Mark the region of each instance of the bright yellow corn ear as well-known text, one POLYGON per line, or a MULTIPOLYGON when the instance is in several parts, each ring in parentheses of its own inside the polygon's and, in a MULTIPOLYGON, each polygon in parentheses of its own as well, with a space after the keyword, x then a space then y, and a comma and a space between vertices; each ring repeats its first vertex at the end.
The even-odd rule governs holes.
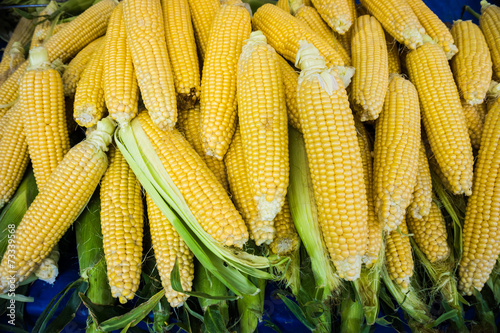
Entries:
POLYGON ((215 17, 213 26, 217 27, 210 35, 203 68, 201 100, 201 129, 202 143, 206 154, 222 160, 228 148, 235 130, 237 99, 236 93, 238 60, 245 39, 249 38, 251 31, 251 21, 249 13, 242 3, 223 5, 215 17))
POLYGON ((414 268, 414 264, 411 246, 406 221, 403 220, 400 225, 399 230, 395 230, 388 233, 386 237, 385 256, 386 254, 386 267, 390 277, 393 281, 400 285, 403 289, 407 290, 410 286, 410 279, 413 275, 414 268))
POLYGON ((471 146, 479 151, 484 122, 484 118, 486 113, 486 102, 478 105, 471 105, 465 101, 462 100, 462 106, 463 108, 469 135, 471 140, 471 146))
POLYGON ((300 239, 297 233, 291 214, 289 205, 288 200, 286 200, 279 214, 275 217, 274 221, 274 225, 276 232, 275 237, 273 241, 269 246, 271 250, 274 254, 280 255, 284 255, 289 254, 296 250, 300 244, 300 239))
POLYGON ((413 193, 412 201, 408 209, 407 217, 409 215, 416 219, 421 219, 426 217, 430 212, 432 200, 432 182, 429 164, 424 145, 421 141, 418 156, 418 165, 416 183, 413 193))
POLYGON ((298 79, 299 75, 296 71, 285 59, 278 55, 278 60, 280 65, 283 83, 284 84, 286 105, 287 107, 288 123, 293 127, 301 131, 298 109, 297 102, 297 91, 298 79))
POLYGON ((167 130, 173 128, 177 120, 177 106, 173 74, 167 49, 164 21, 160 0, 129 0, 124 2, 123 9, 125 25, 127 36, 127 45, 130 50, 142 98, 147 109, 155 125, 162 130, 167 130))
POLYGON ((208 44, 211 29, 213 21, 221 5, 219 0, 188 0, 190 8, 191 16, 193 24, 196 41, 201 54, 201 58, 204 59, 208 44))
POLYGON ((352 0, 312 0, 313 5, 318 11, 321 15, 325 22, 335 31, 340 34, 346 33, 354 22, 353 12, 349 3, 352 0))
POLYGON ((480 26, 483 33, 487 42, 491 54, 493 65, 494 72, 496 77, 500 79, 500 7, 490 4, 487 1, 483 0, 481 2, 482 7, 480 21, 480 26))

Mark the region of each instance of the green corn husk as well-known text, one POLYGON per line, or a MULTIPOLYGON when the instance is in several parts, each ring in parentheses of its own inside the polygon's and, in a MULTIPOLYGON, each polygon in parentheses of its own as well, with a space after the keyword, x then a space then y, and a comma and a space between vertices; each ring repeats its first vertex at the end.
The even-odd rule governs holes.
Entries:
POLYGON ((262 279, 256 279, 252 277, 251 279, 261 291, 256 295, 243 295, 243 297, 237 300, 237 304, 238 310, 240 316, 239 325, 240 329, 240 333, 250 333, 255 332, 258 324, 262 318, 264 307, 264 303, 266 280, 262 279))
MULTIPOLYGON (((228 291, 225 285, 221 282, 202 265, 198 262, 196 262, 195 266, 194 289, 198 292, 200 292, 214 296, 228 296, 228 291)), ((226 300, 217 300, 200 297, 197 297, 198 301, 204 313, 208 308, 208 307, 214 305, 218 306, 219 311, 223 318, 226 325, 229 321, 229 312, 228 305, 226 300)))
POLYGON ((364 317, 364 313, 362 304, 358 301, 355 298, 351 291, 352 290, 347 289, 344 293, 342 302, 340 308, 340 317, 341 321, 340 332, 347 333, 357 333, 361 331, 363 326, 364 317))
POLYGON ((281 280, 285 285, 286 288, 290 288, 293 295, 298 295, 300 288, 300 264, 301 260, 300 253, 300 243, 293 252, 286 256, 290 260, 285 263, 281 265, 275 267, 278 273, 278 275, 282 276, 281 280))

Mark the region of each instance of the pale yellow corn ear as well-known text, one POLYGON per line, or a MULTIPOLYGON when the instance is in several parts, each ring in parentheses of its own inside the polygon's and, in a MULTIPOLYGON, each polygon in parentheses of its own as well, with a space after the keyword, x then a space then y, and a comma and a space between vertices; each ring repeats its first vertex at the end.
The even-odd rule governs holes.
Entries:
POLYGON ((471 105, 462 99, 462 105, 470 138, 472 147, 479 150, 480 146, 484 122, 484 118, 486 113, 486 103, 475 105, 471 105))
POLYGON ((417 219, 410 215, 407 216, 407 223, 409 231, 413 234, 414 239, 419 248, 426 256, 428 260, 432 263, 444 260, 449 257, 451 250, 448 244, 447 239, 448 236, 445 221, 440 209, 435 202, 431 201, 431 206, 429 214, 422 219, 417 219))
POLYGON ((11 74, 15 72, 20 65, 25 61, 24 50, 23 46, 19 42, 15 42, 10 49, 9 53, 4 56, 5 61, 0 62, 0 84, 2 84, 11 74))
POLYGON ((340 276, 348 281, 359 278, 363 258, 367 245, 367 232, 368 206, 363 171, 363 165, 353 117, 343 82, 334 69, 328 67, 317 49, 311 44, 301 41, 301 47, 298 52, 298 63, 301 70, 298 86, 298 103, 302 130, 304 137, 318 213, 318 218, 327 248, 340 276))
POLYGON ((284 203, 289 182, 288 143, 288 128, 286 102, 281 70, 277 53, 267 42, 266 38, 261 31, 254 31, 244 45, 238 62, 237 83, 238 116, 245 160, 246 170, 248 175, 251 192, 257 204, 260 220, 272 221, 279 212, 284 203))
POLYGON ((161 4, 161 0, 129 0, 124 2, 123 9, 127 38, 127 45, 130 50, 141 94, 144 104, 156 126, 162 130, 168 130, 173 128, 177 120, 177 104, 175 90, 174 79, 167 49, 165 29, 161 4))
POLYGON ((406 0, 361 0, 361 4, 370 12, 374 15, 388 33, 394 37, 397 41, 411 49, 415 49, 423 44, 423 35, 426 33, 424 28, 406 0))
POLYGON ((23 112, 24 111, 20 103, 18 102, 3 116, 8 118, 8 122, 4 125, 2 138, 0 140, 0 209, 12 198, 18 186, 21 181, 29 161, 28 154, 28 145, 24 131, 23 112))
POLYGON ((256 202, 251 191, 250 180, 246 168, 246 163, 242 139, 240 132, 239 126, 237 126, 233 139, 224 160, 226 166, 233 202, 243 218, 250 231, 250 238, 254 240, 257 245, 270 244, 273 240, 275 236, 275 230, 273 221, 264 221, 260 219, 256 202))
POLYGON ((421 141, 418 156, 418 162, 416 184, 413 193, 413 197, 410 205, 408 208, 407 216, 411 215, 415 219, 421 219, 426 217, 430 212, 432 201, 432 181, 429 164, 424 145, 421 141))
POLYGON ((451 67, 460 92, 463 99, 469 104, 474 105, 482 103, 488 90, 492 75, 492 63, 490 53, 484 36, 479 27, 471 21, 463 21, 459 20, 454 22, 451 33, 460 52, 451 59, 451 67))
POLYGON ((460 50, 454 43, 454 38, 447 27, 431 9, 427 6, 423 0, 406 0, 415 14, 428 35, 443 48, 448 59, 450 59, 460 50))
POLYGON ((288 123, 293 127, 300 131, 301 131, 297 101, 297 86, 299 74, 285 59, 278 55, 278 59, 281 69, 282 77, 284 85, 285 91, 285 96, 287 109, 288 119, 288 123))
POLYGON ((117 148, 111 146, 109 150, 109 166, 101 181, 100 192, 100 198, 101 206, 100 215, 107 274, 112 296, 119 299, 120 303, 124 304, 129 300, 133 299, 140 284, 143 247, 142 247, 144 215, 141 187, 137 179, 121 153, 117 148))
POLYGON ((296 17, 307 25, 317 34, 326 41, 338 52, 345 64, 351 63, 351 59, 347 52, 342 45, 336 38, 334 33, 322 18, 315 8, 308 6, 302 6, 297 11, 294 16, 296 17))
POLYGON ((386 39, 388 56, 388 66, 389 74, 401 74, 401 64, 398 43, 393 37, 386 33, 385 35, 386 39))
MULTIPOLYGON (((20 49, 24 52, 24 48, 29 42, 32 37, 33 32, 35 28, 35 21, 22 17, 21 17, 18 22, 8 42, 3 51, 3 55, 0 64, 1 74, 6 68, 10 68, 11 58, 11 50, 17 42, 16 48, 20 49)), ((0 84, 5 81, 6 78, 3 78, 3 81, 0 81, 0 84)))
POLYGON ((153 201, 149 195, 146 195, 147 201, 147 210, 150 228, 151 239, 159 273, 161 278, 162 285, 165 290, 165 295, 171 307, 175 308, 182 306, 189 296, 174 290, 171 285, 171 273, 176 263, 179 270, 182 289, 186 291, 191 291, 194 277, 194 256, 170 222, 163 214, 156 204, 153 201))
POLYGON ((200 125, 199 127, 201 117, 200 107, 198 103, 194 108, 179 112, 177 126, 179 130, 184 136, 189 143, 191 145, 213 173, 226 191, 229 191, 229 186, 227 178, 226 168, 224 162, 214 157, 206 155, 203 149, 200 133, 200 125))
POLYGON ((386 236, 385 254, 386 258, 386 266, 391 280, 400 285, 404 290, 408 290, 410 284, 410 280, 413 275, 414 268, 414 264, 411 246, 406 221, 403 220, 398 230, 391 231, 386 236))
POLYGON ((349 3, 350 0, 312 0, 313 5, 332 29, 340 34, 346 33, 354 22, 353 12, 349 3))
POLYGON ((165 23, 167 48, 169 53, 178 101, 178 108, 187 110, 194 107, 200 96, 200 69, 191 16, 188 0, 162 0, 162 5, 165 23))
POLYGON ((473 154, 464 114, 457 89, 445 53, 439 45, 431 43, 426 43, 416 50, 409 52, 406 58, 406 63, 410 78, 417 89, 422 109, 423 123, 429 139, 430 146, 443 173, 452 187, 455 194, 471 194, 473 170, 473 154))
POLYGON ((289 204, 287 199, 285 202, 279 214, 275 217, 274 221, 274 225, 276 232, 275 237, 273 241, 269 246, 271 250, 274 254, 281 255, 286 255, 291 253, 297 249, 300 245, 300 239, 297 233, 291 214, 289 204))
POLYGON ((204 59, 208 44, 212 24, 219 9, 221 5, 219 0, 188 0, 190 8, 196 41, 200 52, 201 58, 204 59))
POLYGON ((76 87, 78 82, 79 81, 84 70, 88 64, 96 50, 99 48, 100 45, 104 40, 103 36, 90 43, 77 54, 70 62, 66 68, 62 76, 64 91, 65 96, 73 97, 76 91, 76 87))
POLYGON ((490 4, 487 1, 483 0, 481 2, 482 10, 481 8, 480 26, 488 45, 490 51, 493 64, 493 69, 495 74, 498 79, 500 79, 500 7, 490 4))
POLYGON ((104 46, 102 50, 102 63, 103 69, 102 82, 105 104, 110 116, 117 121, 119 125, 127 123, 137 115, 138 111, 139 88, 132 60, 130 49, 128 48, 125 27, 125 23, 123 17, 123 1, 114 10, 109 23, 104 46))
POLYGON ((88 64, 84 70, 79 81, 78 81, 75 95, 73 116, 75 120, 80 126, 87 127, 92 127, 101 119, 105 116, 106 108, 103 85, 104 61, 104 52, 107 41, 106 36, 103 41, 96 50, 88 64))
POLYGON ((388 55, 384 31, 382 27, 375 17, 367 15, 359 17, 354 24, 353 37, 351 41, 351 48, 353 65, 356 69, 352 82, 352 99, 354 107, 360 117, 361 121, 373 120, 377 119, 384 105, 384 100, 389 82, 388 61, 388 55), (370 54, 369 58, 366 54, 370 54))
POLYGON ((206 154, 222 160, 228 148, 235 130, 237 110, 237 103, 236 88, 238 59, 245 41, 251 34, 251 16, 242 3, 238 4, 222 5, 213 22, 213 26, 218 28, 212 30, 205 56, 202 79, 201 94, 201 129, 202 143, 206 154))
POLYGON ((248 231, 242 218, 234 206, 226 192, 215 176, 208 168, 201 158, 180 133, 175 129, 165 132, 158 129, 152 121, 147 112, 140 112, 137 118, 159 157, 166 171, 183 196, 194 216, 206 232, 223 245, 241 247, 248 239, 248 231))
POLYGON ((88 135, 86 140, 82 141, 71 149, 50 176, 44 188, 37 196, 26 212, 15 232, 15 258, 4 256, 0 265, 0 292, 5 293, 11 284, 16 286, 30 276, 57 243, 85 207, 100 181, 108 165, 106 154, 107 146, 111 141, 115 126, 114 122, 109 119, 105 119, 97 124, 97 128, 88 135))
POLYGON ((37 185, 41 192, 52 173, 63 159, 70 148, 69 135, 67 127, 65 104, 61 75, 49 65, 47 51, 43 46, 30 50, 30 65, 22 80, 19 94, 23 112, 24 129, 28 145, 29 152, 37 185))
POLYGON ((269 43, 278 53, 291 62, 296 63, 296 56, 299 49, 299 41, 303 39, 314 45, 325 59, 328 66, 335 66, 350 65, 345 63, 339 53, 326 41, 297 18, 277 7, 270 4, 265 4, 258 9, 253 17, 253 26, 254 30, 261 30, 267 38, 269 43))

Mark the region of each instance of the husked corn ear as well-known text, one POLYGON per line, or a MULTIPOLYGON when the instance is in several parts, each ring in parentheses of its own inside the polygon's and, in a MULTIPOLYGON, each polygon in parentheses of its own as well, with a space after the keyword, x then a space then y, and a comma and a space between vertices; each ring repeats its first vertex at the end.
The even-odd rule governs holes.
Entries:
POLYGON ((407 216, 411 215, 415 219, 421 219, 426 217, 430 212, 432 200, 432 181, 429 164, 423 143, 421 141, 418 154, 416 184, 413 193, 413 197, 410 205, 408 208, 407 216))
POLYGON ((481 2, 482 10, 481 8, 480 26, 488 45, 491 55, 493 65, 493 69, 496 77, 500 79, 500 7, 490 4, 487 1, 483 0, 481 2))
POLYGON ((77 54, 70 62, 66 68, 62 76, 64 91, 65 96, 71 97, 75 94, 77 85, 85 68, 86 68, 93 55, 98 48, 105 39, 101 37, 90 43, 77 54))
POLYGON ((263 244, 270 244, 273 240, 275 236, 275 230, 273 221, 267 221, 259 219, 257 204, 252 194, 250 186, 250 180, 246 168, 246 163, 242 139, 238 125, 229 149, 224 159, 227 170, 229 184, 230 186, 232 197, 236 207, 241 214, 248 227, 250 232, 250 236, 255 242, 259 246, 263 244))
POLYGON ((141 187, 133 172, 119 150, 111 145, 109 153, 109 166, 101 181, 100 193, 101 201, 101 224, 108 280, 113 297, 119 298, 120 303, 124 304, 128 300, 133 299, 140 283, 142 259, 143 219, 144 212, 142 198, 141 187))
POLYGON ((167 48, 171 62, 178 102, 179 109, 189 109, 193 107, 200 97, 200 80, 199 63, 193 28, 188 0, 162 0, 162 5, 165 23, 167 48))
POLYGON ((21 17, 8 42, 3 51, 3 56, 0 63, 0 85, 7 79, 7 77, 15 71, 13 64, 13 59, 15 63, 20 57, 18 56, 22 53, 24 59, 24 47, 29 41, 35 28, 33 20, 21 17), (12 52, 14 48, 14 54, 14 59, 12 52))
POLYGON ((147 201, 147 210, 153 247, 158 269, 161 279, 163 288, 165 289, 165 295, 171 307, 178 307, 182 306, 189 296, 174 290, 171 285, 171 273, 176 262, 180 273, 180 280, 183 291, 192 291, 192 284, 194 276, 194 259, 192 253, 169 221, 154 202, 149 195, 146 195, 147 201))
POLYGON ((75 120, 80 126, 87 127, 93 127, 98 121, 104 117, 106 110, 103 85, 104 59, 104 52, 108 37, 104 39, 104 40, 92 56, 92 58, 84 70, 79 81, 78 81, 75 95, 73 116, 75 120))
POLYGON ((484 115, 486 112, 486 102, 478 105, 471 105, 462 99, 462 104, 469 134, 471 142, 473 148, 478 149, 480 148, 480 145, 483 128, 484 122, 484 115))
POLYGON ((492 63, 490 53, 484 36, 479 27, 471 21, 463 21, 459 20, 454 22, 451 33, 460 51, 451 61, 451 67, 460 92, 463 98, 469 104, 474 105, 482 103, 488 90, 492 75, 492 63))
POLYGON ((20 88, 20 102, 22 106, 24 129, 28 145, 29 152, 37 185, 41 191, 52 173, 63 159, 70 148, 69 135, 67 127, 64 95, 62 81, 59 72, 52 68, 48 62, 47 49, 41 47, 30 50, 30 66, 24 76, 20 88))
POLYGON ((417 219, 410 215, 407 216, 407 223, 409 230, 413 235, 415 241, 419 248, 426 256, 431 263, 444 260, 449 257, 450 251, 447 241, 447 231, 445 221, 440 209, 435 202, 431 201, 430 214, 422 219, 417 219))
POLYGON ((0 140, 0 209, 12 198, 22 178, 29 161, 28 154, 28 146, 24 131, 22 111, 24 111, 19 101, 7 113, 4 117, 8 117, 8 121, 3 130, 3 134, 0 140))
POLYGON ((229 191, 229 187, 225 165, 223 161, 211 156, 206 155, 203 149, 200 133, 200 126, 199 126, 201 118, 200 107, 198 103, 195 107, 189 110, 182 111, 179 113, 178 122, 177 122, 179 130, 194 149, 206 164, 226 191, 229 191))
POLYGON ((333 30, 340 34, 346 33, 354 22, 353 14, 350 8, 349 1, 351 0, 311 0, 315 8, 316 8, 323 18, 333 30))
POLYGON ((410 285, 410 279, 413 275, 414 265, 410 240, 409 238, 407 225, 404 219, 398 229, 387 233, 385 251, 386 259, 386 265, 390 278, 404 289, 407 290, 410 285))
POLYGON ((388 33, 394 37, 399 42, 411 49, 415 49, 423 44, 423 37, 425 31, 409 4, 404 0, 361 0, 361 4, 370 12, 374 15, 388 33))
MULTIPOLYGON (((446 54, 447 59, 451 59, 458 51, 459 49, 454 43, 454 39, 448 28, 431 9, 429 9, 423 0, 406 0, 415 14, 428 35, 437 43, 442 47, 446 54)), ((459 51, 462 51, 461 47, 459 51)))
POLYGON ((384 100, 389 82, 388 61, 388 56, 385 36, 382 27, 373 16, 365 15, 359 17, 355 22, 351 44, 351 48, 353 60, 353 65, 356 69, 353 79, 352 92, 352 96, 354 106, 362 121, 374 120, 377 119, 384 105, 384 100))
POLYGON ((9 53, 4 56, 5 61, 0 62, 0 84, 2 84, 25 60, 24 49, 20 43, 15 42, 10 49, 9 53))
POLYGON ((401 65, 400 61, 399 50, 397 42, 393 37, 386 33, 385 35, 386 39, 387 46, 388 60, 388 70, 389 74, 401 74, 401 65))
POLYGON ((463 254, 459 266, 459 287, 466 295, 472 295, 475 287, 480 292, 489 277, 500 253, 500 235, 498 223, 499 215, 498 208, 500 204, 500 198, 498 194, 500 189, 500 176, 498 172, 498 166, 500 159, 500 99, 497 99, 492 106, 487 114, 481 140, 481 145, 476 166, 474 184, 472 195, 469 199, 467 206, 463 231, 463 254))
POLYGON ((287 110, 288 119, 288 123, 293 127, 301 131, 297 101, 297 90, 298 80, 299 74, 289 64, 285 59, 278 55, 278 60, 280 65, 282 77, 283 82, 285 91, 285 98, 287 110))
POLYGON ((261 30, 267 38, 269 43, 278 53, 291 62, 296 63, 296 56, 299 49, 299 41, 303 39, 314 45, 325 59, 327 66, 335 66, 350 65, 345 63, 340 55, 331 45, 312 30, 307 25, 283 10, 271 4, 265 4, 258 9, 253 17, 253 26, 254 30, 261 30))
POLYGON ((105 104, 110 116, 120 124, 127 123, 137 115, 139 94, 138 84, 132 61, 131 53, 127 43, 125 24, 123 17, 123 1, 114 10, 109 24, 104 45, 102 51, 102 82, 105 104))
POLYGON ((185 199, 194 216, 206 232, 210 234, 215 240, 227 246, 233 245, 241 248, 248 239, 248 232, 243 220, 231 201, 228 195, 213 173, 208 168, 201 158, 178 131, 174 129, 165 133, 156 127, 146 112, 140 112, 137 118, 150 140, 166 171, 185 199))
POLYGON ((281 255, 285 255, 290 253, 294 251, 299 247, 300 243, 300 239, 295 228, 290 211, 288 200, 285 200, 284 204, 281 211, 277 215, 274 220, 274 225, 276 232, 275 237, 273 241, 269 246, 271 250, 274 254, 281 255))
POLYGON ((200 51, 201 56, 202 60, 205 56, 207 48, 212 24, 219 9, 221 5, 219 0, 188 0, 190 8, 192 21, 193 22, 194 32, 197 44, 200 51))
POLYGON ((431 148, 444 175, 452 186, 454 194, 471 194, 473 167, 473 159, 471 143, 468 135, 466 123, 458 92, 445 54, 440 46, 430 43, 426 43, 417 49, 408 53, 406 60, 408 72, 411 80, 417 89, 422 108, 423 122, 431 148))
POLYGON ((97 124, 97 129, 91 132, 86 140, 79 143, 68 152, 48 179, 43 191, 41 190, 26 212, 15 232, 15 242, 16 250, 14 259, 4 256, 0 265, 0 292, 5 293, 11 284, 17 285, 28 277, 50 253, 53 248, 78 216, 87 203, 100 181, 108 165, 106 154, 107 146, 112 141, 112 134, 115 127, 112 121, 106 119, 97 124))
POLYGON ((124 19, 127 36, 127 45, 131 52, 134 67, 143 101, 155 125, 162 130, 167 130, 173 128, 177 120, 177 106, 173 74, 167 49, 164 21, 160 0, 126 0, 123 6, 124 19))
POLYGON ((222 5, 215 18, 206 53, 203 69, 201 99, 201 134, 203 147, 206 154, 222 160, 228 148, 235 130, 237 110, 237 97, 236 92, 238 59, 245 41, 251 34, 251 19, 249 13, 242 3, 222 5))
POLYGON ((330 28, 322 18, 315 8, 308 6, 303 6, 294 14, 298 19, 303 22, 317 34, 326 41, 336 50, 346 65, 352 62, 347 52, 335 36, 333 32, 330 28))
POLYGON ((311 44, 302 41, 298 54, 298 65, 302 69, 298 85, 298 102, 301 124, 304 137, 318 213, 318 219, 327 248, 340 276, 347 280, 356 280, 359 276, 363 258, 367 245, 367 229, 368 207, 361 154, 357 138, 353 117, 343 82, 334 69, 327 67, 324 60, 317 49, 311 44))

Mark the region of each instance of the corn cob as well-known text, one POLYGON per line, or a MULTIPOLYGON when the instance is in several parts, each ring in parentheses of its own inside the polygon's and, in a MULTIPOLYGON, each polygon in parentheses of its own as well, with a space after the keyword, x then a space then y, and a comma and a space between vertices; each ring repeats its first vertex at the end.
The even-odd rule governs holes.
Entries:
POLYGON ((353 14, 349 4, 349 0, 342 0, 338 1, 328 0, 312 0, 312 3, 324 20, 333 30, 340 34, 346 33, 354 22, 353 14))
MULTIPOLYGON (((127 45, 125 26, 123 18, 123 1, 114 10, 109 24, 105 40, 105 44, 101 50, 102 56, 101 62, 103 67, 102 80, 102 84, 105 102, 107 108, 110 116, 120 124, 127 123, 137 115, 139 94, 138 85, 132 61, 131 53, 127 45)), ((89 70, 92 70, 90 66, 94 63, 90 60, 89 70)))
POLYGON ((287 109, 288 119, 288 123, 293 127, 301 131, 297 102, 297 86, 299 74, 288 63, 285 59, 278 55, 278 60, 280 65, 285 91, 285 97, 287 109))
POLYGON ((347 280, 354 280, 359 277, 362 261, 367 245, 367 212, 368 208, 360 148, 356 138, 356 131, 352 114, 343 82, 334 69, 327 67, 318 50, 312 44, 302 41, 298 54, 298 63, 302 71, 299 77, 298 92, 298 102, 301 124, 304 136, 318 212, 318 218, 327 248, 340 276, 347 280))
POLYGON ((274 226, 276 231, 274 240, 269 246, 271 250, 274 254, 281 255, 286 255, 291 253, 299 247, 300 243, 300 239, 295 228, 295 226, 291 216, 288 200, 285 200, 282 210, 278 214, 274 220, 274 226))
POLYGON ((38 188, 42 190, 53 171, 62 160, 70 148, 69 135, 67 128, 62 80, 59 73, 50 67, 47 51, 43 46, 30 50, 30 66, 23 78, 20 89, 20 102, 22 106, 24 126, 30 156, 38 188))
POLYGON ((184 135, 186 139, 206 164, 211 171, 213 172, 217 179, 227 192, 229 190, 229 186, 227 178, 226 169, 224 162, 213 157, 205 154, 202 145, 199 126, 201 117, 199 103, 192 109, 180 112, 179 115, 177 125, 180 132, 184 135))
POLYGON ((411 215, 415 219, 421 219, 426 217, 430 212, 432 200, 432 182, 429 164, 423 143, 421 141, 418 156, 418 162, 416 184, 413 193, 413 197, 410 205, 408 208, 407 216, 411 215))
POLYGON ((162 0, 163 10, 166 32, 166 37, 167 47, 172 66, 175 86, 178 97, 178 107, 185 110, 192 108, 200 97, 200 77, 198 57, 189 7, 188 0, 162 0))
POLYGON ((500 142, 500 98, 494 102, 486 117, 476 168, 473 191, 467 205, 466 213, 463 231, 463 254, 459 266, 459 287, 466 295, 472 295, 474 288, 480 291, 489 277, 500 253, 500 242, 498 230, 498 207, 500 203, 498 194, 499 188, 498 164, 500 157, 500 150, 498 146, 500 142))
POLYGON ((470 21, 463 21, 459 20, 454 22, 451 33, 460 51, 451 61, 451 65, 460 93, 467 103, 474 105, 482 103, 488 90, 492 75, 492 65, 490 53, 484 36, 478 26, 470 21))
POLYGON ((473 148, 479 150, 483 128, 484 120, 484 116, 486 112, 486 104, 484 103, 477 105, 471 105, 462 99, 462 104, 469 134, 471 142, 473 148))
POLYGON ((408 230, 406 222, 403 220, 399 226, 399 230, 395 230, 388 233, 386 239, 385 253, 386 257, 386 265, 390 278, 404 289, 407 290, 410 285, 410 279, 413 275, 414 265, 410 240, 408 234, 408 230))
POLYGON ((298 19, 303 22, 312 30, 318 35, 330 44, 338 53, 346 65, 352 62, 347 52, 344 48, 336 38, 334 34, 330 28, 323 20, 320 15, 315 8, 307 6, 303 6, 294 14, 298 19))
POLYGON ((4 117, 8 117, 8 121, 3 130, 3 135, 0 141, 0 209, 12 198, 22 178, 29 161, 28 154, 28 145, 26 139, 22 118, 22 109, 21 105, 18 101, 6 114, 4 117))
POLYGON ((129 0, 124 2, 123 9, 127 38, 127 45, 131 52, 134 67, 143 101, 155 125, 162 130, 167 130, 174 127, 177 119, 177 108, 174 81, 165 38, 165 29, 160 0, 129 0))
POLYGON ((361 4, 369 10, 377 19, 388 33, 394 37, 399 42, 411 49, 415 49, 423 44, 423 35, 426 33, 424 29, 408 3, 404 0, 361 0, 361 4))
POLYGON ((10 56, 10 52, 13 47, 15 43, 19 43, 21 48, 28 44, 32 36, 35 26, 33 21, 27 18, 21 17, 8 42, 3 51, 3 56, 0 63, 0 69, 4 70, 6 68, 10 68, 9 64, 11 61, 10 56))
POLYGON ((33 38, 30 45, 30 49, 41 46, 44 44, 45 38, 46 40, 48 35, 49 37, 55 35, 63 29, 70 22, 65 22, 67 23, 62 23, 55 25, 53 29, 52 28, 51 26, 46 27, 37 33, 37 36, 33 35, 33 38), (52 32, 49 31, 52 29, 52 32))
POLYGON ((44 40, 47 34, 50 29, 52 24, 49 18, 52 15, 58 10, 58 5, 56 1, 50 1, 48 5, 39 13, 39 18, 35 27, 31 40, 30 49, 37 47, 42 46, 44 40))
POLYGON ((399 50, 397 42, 393 37, 386 33, 385 35, 386 39, 388 56, 388 70, 389 74, 401 74, 401 65, 399 55, 399 50))
POLYGON ((48 179, 43 191, 38 194, 26 213, 15 232, 15 258, 9 260, 8 256, 4 256, 0 265, 0 292, 5 293, 11 284, 16 285, 26 279, 49 253, 77 217, 92 195, 107 167, 107 158, 105 153, 107 146, 111 141, 115 125, 111 120, 106 119, 98 123, 97 128, 88 135, 86 140, 76 145, 68 152, 48 179))
POLYGON ((87 128, 95 125, 98 121, 104 117, 106 110, 103 85, 104 59, 104 52, 107 41, 106 37, 96 50, 82 74, 80 79, 77 84, 75 95, 73 116, 75 120, 79 125, 87 128))
POLYGON ((239 127, 237 128, 232 141, 224 160, 226 166, 232 197, 236 207, 241 214, 249 229, 251 237, 258 246, 264 244, 270 244, 275 236, 275 230, 273 221, 266 221, 259 219, 258 208, 255 200, 251 193, 250 180, 246 171, 246 163, 242 139, 239 127))
POLYGON ((193 255, 187 246, 168 220, 153 201, 149 195, 147 195, 147 211, 150 226, 151 238, 156 260, 162 283, 162 285, 165 290, 165 295, 171 307, 178 307, 182 306, 189 296, 178 292, 173 289, 170 282, 170 278, 173 267, 177 263, 180 274, 180 280, 183 290, 188 291, 192 291, 192 283, 194 276, 194 266, 193 255))
POLYGON ((227 246, 233 245, 241 248, 248 238, 248 232, 243 220, 236 209, 222 186, 203 161, 176 129, 166 132, 162 132, 155 126, 147 113, 143 112, 138 115, 141 126, 149 138, 165 169, 174 183, 182 194, 193 214, 205 231, 211 235, 215 240, 227 246))
POLYGON ((490 51, 493 64, 493 69, 495 74, 498 79, 500 79, 500 7, 489 4, 487 1, 483 0, 481 2, 482 10, 481 8, 480 26, 488 45, 490 51))
POLYGON ((101 181, 100 195, 101 199, 101 224, 108 279, 113 297, 117 297, 122 304, 133 298, 139 286, 141 274, 142 257, 143 219, 143 208, 141 186, 120 151, 112 145, 109 152, 109 166, 101 181))
POLYGON ((279 212, 284 203, 289 180, 287 111, 281 70, 275 50, 267 44, 266 38, 261 31, 254 31, 243 47, 238 63, 237 84, 238 114, 246 168, 252 195, 256 201, 260 220, 272 221, 279 212))
POLYGON ((225 154, 228 148, 235 130, 236 120, 236 107, 237 103, 236 88, 237 69, 238 59, 245 39, 249 38, 251 31, 251 21, 250 16, 242 3, 229 5, 222 5, 213 22, 214 29, 210 37, 204 61, 201 98, 201 129, 202 143, 206 154, 221 160, 225 154))
POLYGON ((354 106, 362 121, 374 120, 377 119, 383 107, 389 81, 387 48, 383 28, 373 16, 364 15, 359 17, 355 22, 351 46, 353 61, 353 65, 356 69, 353 79, 352 96, 354 106), (370 57, 365 56, 370 53, 370 57))
POLYGON ((66 96, 70 97, 75 95, 77 85, 85 68, 86 68, 93 55, 105 38, 102 37, 95 40, 90 43, 75 56, 68 65, 64 72, 62 77, 65 97, 66 96))
POLYGON ((410 79, 416 86, 422 107, 423 121, 425 129, 429 138, 430 146, 443 173, 452 187, 455 194, 471 195, 473 163, 472 147, 468 136, 466 123, 459 96, 445 53, 438 45, 431 43, 426 43, 418 49, 410 52, 407 56, 406 61, 410 79))
POLYGON ((11 74, 15 72, 20 65, 25 61, 24 49, 20 43, 15 42, 10 49, 8 54, 4 57, 5 61, 0 62, 0 84, 2 84, 11 74))
POLYGON ((437 43, 442 47, 446 54, 447 59, 451 59, 459 50, 454 43, 454 39, 447 26, 441 21, 437 15, 432 12, 432 10, 427 7, 423 0, 405 0, 409 5, 425 30, 426 33, 437 43))
POLYGON ((204 59, 205 55, 208 45, 211 28, 213 22, 218 11, 220 7, 220 0, 188 0, 190 8, 191 16, 193 24, 196 41, 199 48, 200 54, 202 59, 204 59))
POLYGON ((345 65, 350 65, 345 63, 339 53, 326 41, 320 37, 305 24, 290 14, 271 4, 267 4, 260 7, 253 16, 253 24, 254 30, 261 30, 267 38, 269 43, 278 53, 291 62, 296 63, 296 57, 299 47, 299 41, 304 39, 313 44, 324 58, 328 66, 345 65))
POLYGON ((444 260, 449 257, 450 251, 447 241, 447 233, 445 221, 440 209, 435 202, 431 201, 430 214, 422 219, 415 219, 411 214, 407 215, 407 223, 409 231, 413 234, 414 239, 419 248, 426 256, 431 263, 444 260))

